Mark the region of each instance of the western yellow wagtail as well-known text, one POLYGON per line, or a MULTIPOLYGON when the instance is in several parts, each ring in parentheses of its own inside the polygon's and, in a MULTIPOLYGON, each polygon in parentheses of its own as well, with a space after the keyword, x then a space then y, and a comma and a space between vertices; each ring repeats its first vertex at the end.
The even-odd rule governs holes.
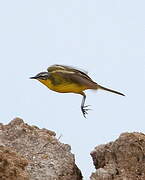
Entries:
POLYGON ((49 67, 48 66, 47 72, 42 72, 33 77, 30 78, 32 79, 36 79, 46 86, 50 89, 57 92, 62 93, 74 93, 82 95, 83 97, 81 104, 81 110, 85 118, 87 113, 87 111, 90 110, 86 108, 89 106, 85 106, 86 95, 85 94, 83 91, 89 89, 97 90, 100 89, 108 91, 114 93, 124 96, 126 96, 125 95, 117 91, 110 89, 104 87, 100 85, 95 82, 84 72, 69 66, 59 65, 53 65, 49 67))

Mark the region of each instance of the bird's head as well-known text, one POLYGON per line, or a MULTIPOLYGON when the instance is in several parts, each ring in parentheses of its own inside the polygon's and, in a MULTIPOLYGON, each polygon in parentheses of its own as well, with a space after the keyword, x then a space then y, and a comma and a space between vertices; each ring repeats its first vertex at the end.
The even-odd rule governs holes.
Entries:
POLYGON ((42 83, 45 84, 48 79, 49 79, 50 73, 46 72, 42 72, 40 73, 39 73, 35 76, 34 77, 30 77, 30 79, 36 79, 42 83))

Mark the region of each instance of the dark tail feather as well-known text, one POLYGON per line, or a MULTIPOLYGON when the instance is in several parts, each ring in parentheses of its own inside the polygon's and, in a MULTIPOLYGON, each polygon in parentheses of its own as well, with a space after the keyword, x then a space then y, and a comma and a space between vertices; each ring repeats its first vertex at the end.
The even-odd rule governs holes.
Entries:
POLYGON ((100 85, 98 85, 98 89, 100 89, 114 93, 119 95, 126 96, 124 94, 114 90, 106 88, 100 85))

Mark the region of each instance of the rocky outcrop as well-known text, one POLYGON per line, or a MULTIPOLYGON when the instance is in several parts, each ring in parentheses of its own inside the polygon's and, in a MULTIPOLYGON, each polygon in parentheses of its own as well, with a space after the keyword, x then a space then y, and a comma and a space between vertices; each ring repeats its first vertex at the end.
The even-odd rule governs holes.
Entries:
POLYGON ((97 146, 91 153, 96 170, 96 172, 92 174, 90 179, 93 180, 145 180, 145 135, 141 133, 124 133, 120 135, 120 136, 116 141, 108 143, 108 144, 97 146))
POLYGON ((81 180, 82 176, 80 171, 77 167, 75 163, 74 156, 70 151, 71 149, 69 145, 60 143, 58 139, 55 137, 55 133, 46 129, 40 129, 35 126, 30 126, 24 123, 22 119, 16 118, 7 125, 0 124, 0 179, 3 180, 81 180))
MULTIPOLYGON (((56 137, 54 132, 46 129, 40 129, 35 126, 29 126, 28 124, 24 123, 22 119, 16 118, 7 125, 0 124, 0 180, 83 180, 82 175, 75 163, 74 155, 71 152, 71 148, 69 145, 61 143, 56 137)), ((123 133, 116 141, 106 144, 97 146, 91 153, 96 170, 96 172, 91 174, 90 180, 145 180, 145 135, 141 133, 123 133)))

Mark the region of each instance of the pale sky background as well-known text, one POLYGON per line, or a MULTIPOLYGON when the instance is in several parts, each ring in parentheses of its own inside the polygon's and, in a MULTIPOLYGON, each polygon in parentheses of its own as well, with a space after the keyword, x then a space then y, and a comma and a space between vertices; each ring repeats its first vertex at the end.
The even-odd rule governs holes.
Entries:
POLYGON ((90 154, 95 146, 115 140, 122 132, 132 132, 136 131, 141 132, 145 131, 145 0, 58 0, 12 0, 0 0, 0 83, 1 81, 0 96, 1 118, 0 122, 5 124, 16 117, 22 118, 26 123, 55 131, 58 137, 62 134, 60 141, 71 145, 72 151, 75 155, 76 163, 82 171, 85 180, 87 180, 94 168, 90 154), (81 96, 73 94, 60 94, 51 91, 37 81, 28 79, 33 76, 42 71, 46 71, 47 67, 53 64, 59 64, 72 65, 87 70, 92 79, 104 86, 114 89, 126 94, 126 97, 116 95, 102 91, 95 92, 91 91, 86 91, 87 97, 86 104, 90 104, 92 109, 85 120, 80 110, 81 96))

